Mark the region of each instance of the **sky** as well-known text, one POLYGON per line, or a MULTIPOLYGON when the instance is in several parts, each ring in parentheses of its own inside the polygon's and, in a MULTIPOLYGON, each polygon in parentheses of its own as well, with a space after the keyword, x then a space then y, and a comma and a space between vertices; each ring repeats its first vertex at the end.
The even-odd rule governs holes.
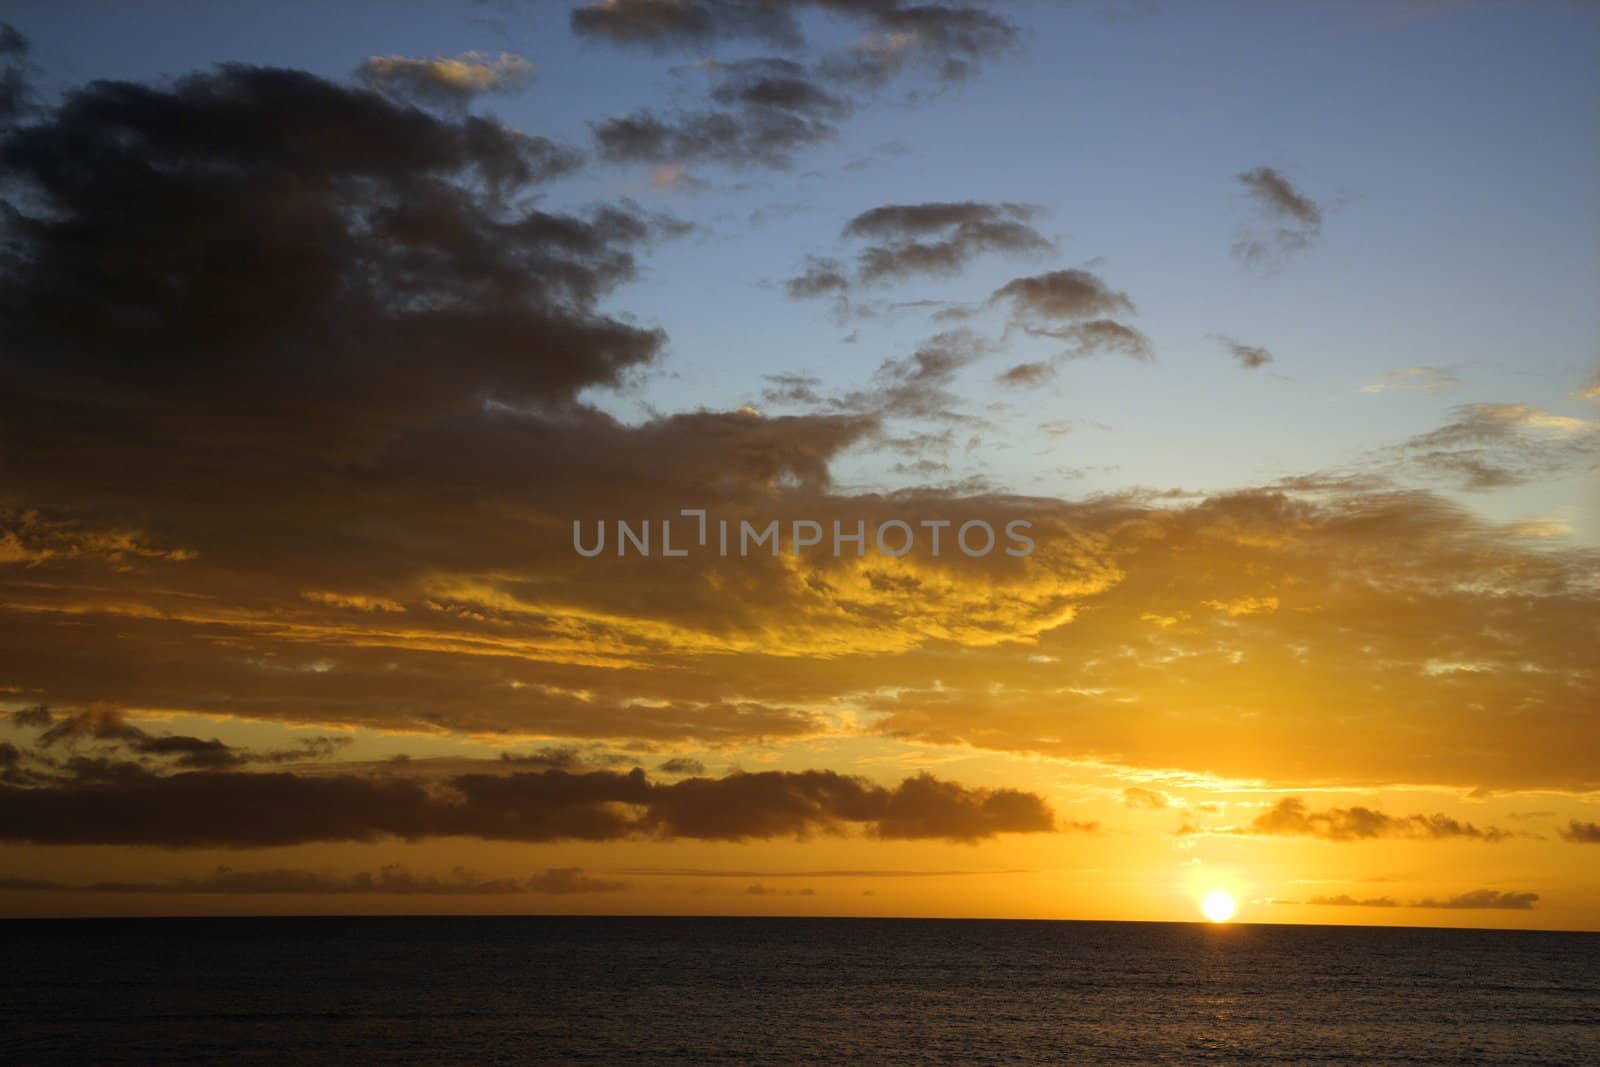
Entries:
POLYGON ((916 3, 905 0, 608 0, 602 3, 112 4, 20 0, 0 45, 0 914, 488 913, 875 915, 1197 920, 1207 893, 1229 893, 1242 921, 1600 930, 1600 182, 1600 7, 1572 2, 916 3), (739 552, 739 525, 774 522, 780 549, 739 552), (962 552, 955 531, 978 521, 999 534, 993 551, 962 552), (873 538, 891 520, 915 535, 903 556, 873 538), (653 529, 652 551, 626 550, 617 523, 653 529), (816 523, 821 544, 797 547, 795 522, 816 523))

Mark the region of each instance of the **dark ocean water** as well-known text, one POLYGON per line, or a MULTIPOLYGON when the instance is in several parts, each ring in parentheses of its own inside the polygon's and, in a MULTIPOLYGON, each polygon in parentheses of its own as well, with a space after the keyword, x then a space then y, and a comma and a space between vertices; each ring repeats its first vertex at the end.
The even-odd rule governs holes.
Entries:
POLYGON ((287 918, 0 921, 0 1064, 370 1063, 1079 1063, 1600 1064, 1600 935, 1282 926, 911 920, 452 918, 287 918))

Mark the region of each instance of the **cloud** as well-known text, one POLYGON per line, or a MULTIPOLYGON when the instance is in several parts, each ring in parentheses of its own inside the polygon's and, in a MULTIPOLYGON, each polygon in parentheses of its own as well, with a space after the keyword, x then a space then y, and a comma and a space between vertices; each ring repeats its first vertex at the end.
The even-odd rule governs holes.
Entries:
POLYGON ((551 769, 538 773, 468 773, 431 781, 389 773, 320 775, 224 772, 141 776, 132 780, 0 788, 0 840, 48 844, 117 844, 174 847, 269 847, 304 843, 463 836, 505 841, 614 841, 633 837, 738 841, 841 833, 854 826, 884 839, 938 839, 971 843, 1003 833, 1043 833, 1056 829, 1054 815, 1040 796, 1016 790, 974 788, 920 774, 891 789, 830 771, 736 773, 720 779, 688 778, 667 785, 650 781, 642 770, 571 772, 551 769))
POLYGON ((802 65, 786 59, 762 58, 731 62, 708 61, 696 68, 711 78, 710 100, 721 106, 713 110, 681 110, 664 116, 648 109, 606 119, 591 125, 601 155, 609 161, 674 165, 700 161, 736 166, 791 167, 795 150, 827 142, 837 137, 836 121, 850 114, 854 105, 810 78, 802 65))
POLYGON ((1155 358, 1152 344, 1147 336, 1135 329, 1109 319, 1096 319, 1053 328, 1030 326, 1025 327, 1027 334, 1068 342, 1068 346, 1053 359, 1052 366, 1105 353, 1122 355, 1139 362, 1151 362, 1155 358))
POLYGON ((390 598, 363 594, 341 593, 322 591, 306 591, 301 594, 305 599, 335 607, 346 608, 367 613, 379 612, 388 613, 402 613, 406 611, 405 606, 390 598))
POLYGON ((968 201, 884 205, 856 215, 843 228, 843 236, 871 242, 858 254, 858 280, 863 284, 892 282, 919 275, 952 276, 978 255, 990 253, 1028 254, 1051 249, 1051 243, 1029 223, 1038 210, 1028 205, 1009 203, 992 204, 968 201))
POLYGON ((785 281, 786 294, 792 299, 807 299, 844 293, 850 288, 850 278, 845 274, 843 265, 838 260, 822 257, 808 257, 804 273, 785 281))
POLYGON ((1531 910, 1539 899, 1539 894, 1530 892, 1510 892, 1487 889, 1481 889, 1441 899, 1425 898, 1408 906, 1419 908, 1446 909, 1460 909, 1531 910))
POLYGON ((1385 838, 1438 839, 1463 839, 1498 842, 1512 836, 1511 832, 1490 826, 1482 829, 1442 814, 1397 816, 1360 806, 1313 812, 1298 798, 1283 798, 1269 810, 1253 819, 1247 833, 1284 836, 1310 836, 1329 841, 1344 842, 1385 838))
POLYGON ((1590 467, 1600 447, 1600 422, 1554 414, 1526 404, 1476 403, 1453 408, 1453 421, 1435 430, 1411 438, 1395 450, 1402 464, 1417 476, 1446 483, 1467 491, 1480 491, 1522 485, 1532 481, 1590 467))
POLYGON ((1403 904, 1389 896, 1366 898, 1356 898, 1346 894, 1310 897, 1306 902, 1311 905, 1328 906, 1391 908, 1400 907, 1427 909, 1531 910, 1539 899, 1539 894, 1528 892, 1505 892, 1488 889, 1480 889, 1441 899, 1427 898, 1403 904))
POLYGON ((24 65, 26 57, 31 50, 29 41, 9 23, 0 22, 0 130, 18 118, 27 110, 30 94, 30 89, 24 65))
POLYGON ((797 46, 803 39, 792 9, 799 4, 742 2, 738 0, 604 0, 575 7, 570 16, 571 29, 579 36, 603 39, 615 44, 651 47, 658 50, 707 44, 726 40, 755 39, 778 45, 797 46))
POLYGON ((13 255, 0 270, 1 334, 21 373, 5 409, 8 445, 77 451, 137 419, 193 449, 209 438, 236 442, 253 428, 280 439, 275 419, 297 416, 309 437, 357 443, 378 429, 359 420, 380 418, 385 431, 420 418, 478 410, 486 398, 509 404, 565 403, 586 386, 618 384, 626 371, 655 357, 662 336, 596 313, 595 300, 634 272, 630 248, 651 236, 649 223, 619 209, 604 209, 584 218, 509 208, 506 199, 572 167, 567 150, 477 117, 450 122, 294 71, 228 65, 160 88, 106 81, 72 92, 46 120, 11 130, 0 146, 11 180, 27 194, 11 206, 49 202, 49 215, 19 215, 13 255), (95 428, 62 441, 63 429, 39 404, 65 374, 75 382, 74 417, 95 428), (150 213, 132 216, 122 209, 132 196, 150 213), (277 192, 286 179, 300 182, 295 198, 277 192), (87 302, 102 310, 93 317, 70 313, 87 302), (87 154, 97 161, 91 169, 72 166, 87 154))
POLYGON ((1209 607, 1218 612, 1231 618, 1236 618, 1242 616, 1276 612, 1281 602, 1276 596, 1250 596, 1237 598, 1228 601, 1210 600, 1203 602, 1209 607))
POLYGON ((1461 380, 1442 368, 1419 366, 1387 371, 1378 381, 1363 385, 1362 393, 1407 392, 1437 393, 1452 390, 1461 387, 1461 380))
POLYGON ((16 710, 10 713, 9 718, 12 723, 22 728, 42 728, 49 727, 54 721, 54 715, 47 706, 37 705, 16 710))
POLYGON ((1560 831, 1561 836, 1564 840, 1576 844, 1600 844, 1600 823, 1569 820, 1568 826, 1560 831))
POLYGON ((1126 806, 1133 809, 1156 810, 1167 808, 1170 803, 1170 798, 1165 794, 1158 791, 1142 787, 1128 787, 1123 790, 1123 799, 1126 806))
POLYGON ((513 92, 523 89, 533 80, 533 65, 521 56, 503 52, 496 57, 470 51, 455 57, 415 58, 395 55, 369 57, 358 69, 358 77, 369 86, 405 99, 463 110, 476 96, 496 92, 513 92))
POLYGON ((959 82, 974 75, 982 62, 1013 51, 1021 38, 1016 27, 1001 16, 969 6, 909 3, 876 3, 870 0, 857 4, 829 4, 837 8, 852 7, 874 12, 876 29, 850 47, 825 58, 820 68, 835 79, 877 89, 906 70, 919 69, 943 83, 959 82))
POLYGON ((1085 270, 1065 269, 1038 275, 1016 278, 993 292, 988 303, 1009 303, 1011 324, 1022 328, 1028 335, 1067 343, 1049 362, 1023 373, 1036 382, 1048 380, 1062 364, 1104 353, 1119 354, 1143 363, 1154 360, 1153 345, 1143 333, 1115 320, 1093 316, 1134 312, 1134 305, 1125 293, 1113 291, 1097 276, 1085 270))
POLYGON ((676 757, 663 762, 658 769, 666 774, 703 776, 706 769, 701 761, 686 757, 676 757))
MULTIPOLYGON (((837 259, 809 256, 804 273, 786 281, 787 295, 797 300, 824 296, 845 297, 854 285, 868 286, 891 283, 919 276, 949 277, 960 273, 969 262, 985 253, 1029 254, 1049 249, 1052 244, 1031 223, 1038 210, 1028 205, 1011 203, 983 203, 967 201, 884 205, 855 215, 843 228, 842 238, 867 242, 858 253, 854 279, 837 259)), ((949 318, 966 312, 948 308, 938 316, 949 318)))
POLYGON ((963 4, 928 4, 898 0, 605 0, 576 7, 569 19, 576 35, 660 51, 702 49, 724 41, 757 41, 795 51, 808 45, 798 16, 809 8, 856 23, 865 33, 850 46, 825 56, 818 68, 832 79, 875 89, 906 70, 920 70, 941 81, 957 81, 970 76, 981 62, 1013 50, 1021 37, 1016 27, 1002 16, 963 4))
POLYGON ((1055 369, 1051 364, 1042 362, 1025 362, 1011 367, 997 375, 996 381, 1002 385, 1028 388, 1047 383, 1055 378, 1055 369))
POLYGON ((632 867, 616 872, 630 876, 645 876, 730 879, 853 878, 920 878, 966 876, 1022 875, 1038 873, 1027 869, 928 869, 866 868, 778 870, 714 869, 686 867, 632 867))
POLYGON ((1587 378, 1585 382, 1569 396, 1576 399, 1600 399, 1600 369, 1587 378))
POLYGON ((1101 279, 1089 272, 1075 269, 1066 269, 1033 276, 1016 278, 996 290, 990 298, 992 302, 1009 301, 1015 317, 1047 321, 1090 318, 1094 316, 1134 312, 1134 306, 1126 294, 1110 290, 1101 279))
POLYGON ((940 332, 926 340, 908 357, 885 360, 879 367, 869 388, 848 393, 837 401, 845 408, 896 417, 943 420, 955 418, 952 411, 960 401, 949 389, 957 374, 983 356, 989 349, 988 343, 966 329, 940 332))
POLYGON ((19 727, 40 729, 32 750, 21 750, 3 778, 14 783, 39 784, 93 780, 135 780, 165 768, 208 770, 242 767, 251 764, 288 764, 327 758, 351 741, 349 737, 315 737, 298 739, 290 748, 256 751, 225 744, 219 740, 169 734, 152 734, 128 722, 124 712, 113 708, 92 709, 58 718, 42 706, 13 713, 10 720, 19 727), (84 745, 94 748, 91 756, 78 755, 84 745), (64 758, 55 754, 62 748, 70 754, 64 758))
POLYGON ((207 875, 152 882, 101 881, 82 885, 22 879, 0 880, 0 890, 46 890, 56 892, 188 894, 309 895, 382 894, 407 895, 505 895, 527 893, 550 893, 557 894, 617 892, 631 887, 629 883, 588 877, 580 868, 553 868, 530 878, 486 878, 458 866, 444 876, 416 874, 399 865, 387 865, 374 872, 358 872, 346 875, 287 868, 250 871, 220 866, 207 875))
POLYGON ((1274 361, 1273 354, 1263 347, 1244 344, 1227 337, 1219 337, 1222 342, 1241 367, 1248 370, 1257 369, 1274 361))
POLYGON ((1340 894, 1332 896, 1313 896, 1305 902, 1310 905, 1323 906, 1366 907, 1391 908, 1399 906, 1399 902, 1388 896, 1365 898, 1356 898, 1347 894, 1340 894))
POLYGON ((608 893, 622 891, 631 887, 627 882, 597 878, 586 875, 581 867, 549 868, 544 873, 529 880, 525 887, 532 892, 564 895, 571 894, 608 893))
POLYGON ((1260 266, 1271 266, 1310 247, 1320 237, 1323 218, 1322 210, 1314 201, 1297 190, 1289 181, 1273 168, 1261 166, 1238 174, 1237 179, 1260 209, 1263 217, 1260 224, 1248 230, 1233 246, 1233 254, 1244 262, 1260 266))

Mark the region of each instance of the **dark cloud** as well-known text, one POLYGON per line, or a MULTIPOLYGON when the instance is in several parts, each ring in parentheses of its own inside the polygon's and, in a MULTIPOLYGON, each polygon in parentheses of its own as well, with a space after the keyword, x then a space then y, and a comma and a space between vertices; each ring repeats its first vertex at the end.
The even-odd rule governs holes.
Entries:
POLYGON ((1311 905, 1326 906, 1369 907, 1387 908, 1398 907, 1400 902, 1389 896, 1362 898, 1357 898, 1347 894, 1341 894, 1332 896, 1315 896, 1308 899, 1307 903, 1311 905))
POLYGON ((1105 353, 1122 355, 1140 362, 1151 362, 1155 359, 1153 347, 1148 337, 1138 330, 1110 319, 1096 319, 1058 327, 1024 326, 1025 331, 1032 336, 1049 338, 1067 343, 1067 347, 1054 358, 1053 365, 1105 353))
POLYGON ((1068 269, 1014 279, 993 292, 988 303, 1009 303, 1011 323, 1032 336, 1066 343, 1048 363, 1036 362, 1012 369, 1021 377, 1021 385, 1047 381, 1063 363, 1105 353, 1122 355, 1140 362, 1154 361, 1154 350, 1149 338, 1140 331, 1112 319, 1092 316, 1134 312, 1134 305, 1125 293, 1111 290, 1099 277, 1085 270, 1068 269))
MULTIPOLYGON (((869 210, 852 218, 843 229, 843 238, 869 242, 859 252, 854 281, 839 260, 823 257, 809 257, 804 273, 786 281, 788 295, 795 299, 846 295, 854 284, 869 285, 898 281, 915 276, 951 276, 959 273, 972 259, 987 253, 1027 254, 1049 249, 1052 244, 1030 224, 1038 210, 1028 205, 1011 203, 932 202, 913 204, 890 204, 869 210)), ((943 318, 965 317, 966 309, 954 308, 940 313, 943 318)), ((893 306, 929 306, 926 302, 893 306)))
POLYGON ((1050 274, 1039 274, 1024 278, 1014 278, 990 295, 990 302, 1010 301, 1012 317, 1039 322, 1051 322, 1133 311, 1133 303, 1126 294, 1113 291, 1087 270, 1051 270, 1050 274))
POLYGON ((1243 369, 1257 369, 1274 361, 1273 354, 1264 347, 1244 344, 1227 337, 1219 338, 1243 369))
POLYGON ((30 90, 24 65, 26 57, 31 50, 28 40, 9 23, 0 22, 0 130, 14 121, 26 111, 30 90))
POLYGON ((578 6, 570 14, 571 29, 580 36, 605 39, 618 44, 652 47, 659 50, 688 46, 699 46, 726 40, 753 39, 784 46, 798 46, 803 39, 793 9, 800 4, 751 0, 607 0, 578 6))
POLYGON ((368 86, 409 100, 463 110, 476 97, 487 93, 519 91, 533 80, 533 65, 522 57, 508 53, 491 56, 475 52, 468 52, 455 57, 422 58, 390 55, 369 57, 358 69, 357 75, 368 86))
POLYGON ((1029 223, 1038 210, 1028 205, 1008 203, 993 204, 968 201, 886 205, 858 214, 845 225, 842 236, 871 241, 859 254, 858 279, 864 284, 898 280, 917 275, 947 276, 956 274, 972 259, 987 253, 1032 253, 1048 250, 1052 244, 1029 223))
POLYGON ((461 836, 507 841, 616 840, 633 837, 744 840, 840 833, 854 826, 882 838, 975 841, 1001 833, 1055 830, 1054 815, 1040 796, 1015 790, 974 788, 920 774, 891 789, 830 771, 768 772, 655 783, 637 769, 631 772, 468 773, 433 781, 383 774, 310 776, 285 773, 189 772, 110 783, 60 784, 30 788, 0 787, 0 840, 48 844, 119 844, 176 847, 262 847, 305 843, 461 836))
POLYGON ((1394 816, 1367 807, 1333 808, 1318 812, 1311 811, 1300 798, 1283 798, 1268 811, 1256 817, 1249 826, 1249 833, 1290 836, 1308 836, 1343 842, 1384 838, 1447 839, 1454 838, 1498 842, 1512 836, 1511 832, 1490 826, 1482 829, 1442 814, 1394 816))
POLYGON ((1569 820, 1568 826, 1560 831, 1561 837, 1568 842, 1576 844, 1600 844, 1600 823, 1575 820, 1569 820))
POLYGON ((592 130, 601 155, 610 161, 673 164, 707 161, 730 165, 786 168, 792 164, 795 149, 827 142, 838 136, 836 122, 850 113, 852 104, 809 78, 803 66, 788 60, 767 58, 701 65, 700 70, 712 78, 710 97, 721 109, 677 111, 664 116, 647 109, 593 123, 592 130))
POLYGON ((128 722, 125 713, 115 708, 96 708, 55 719, 45 708, 13 713, 12 721, 19 726, 43 729, 34 740, 36 750, 23 750, 28 782, 134 780, 161 768, 212 770, 241 767, 251 764, 283 764, 325 759, 350 742, 349 737, 318 737, 299 739, 292 747, 260 752, 229 745, 219 740, 168 734, 153 734, 128 722), (78 754, 85 744, 95 749, 91 755, 78 754), (55 749, 68 750, 65 758, 55 756, 55 749))
POLYGON ((908 2, 904 0, 610 0, 578 6, 569 16, 576 35, 658 50, 699 49, 730 40, 751 40, 796 50, 807 44, 798 16, 807 9, 847 19, 867 31, 852 46, 825 56, 818 69, 831 79, 875 89, 906 70, 918 70, 940 81, 956 81, 970 76, 981 62, 1016 48, 1020 35, 1016 27, 1004 17, 969 5, 908 2))
POLYGON ((1118 313, 1133 313, 1134 307, 1127 294, 1110 290, 1100 278, 1090 272, 1076 269, 1066 269, 1033 276, 1016 278, 996 290, 990 298, 992 302, 1009 301, 1016 317, 1047 321, 1079 319, 1118 313))
POLYGON ((1014 365, 996 376, 996 381, 1002 385, 1018 387, 1033 387, 1047 383, 1055 377, 1056 370, 1051 364, 1042 362, 1026 362, 1014 365))
POLYGON ((42 728, 49 727, 54 720, 53 714, 47 706, 41 705, 36 705, 11 712, 9 716, 11 722, 20 727, 29 728, 42 728))
POLYGON ((14 877, 0 877, 0 891, 59 891, 70 888, 62 883, 44 880, 14 877))
POLYGON ((687 757, 676 757, 663 762, 658 769, 666 774, 699 776, 704 775, 706 769, 703 763, 699 760, 687 757))
POLYGON ((844 266, 836 260, 828 258, 809 257, 803 273, 785 281, 786 294, 792 299, 807 299, 844 293, 850 288, 850 279, 844 272, 844 266))
POLYGON ((581 867, 549 868, 544 873, 528 880, 525 887, 531 892, 566 895, 571 894, 604 893, 618 892, 631 887, 627 882, 593 877, 586 874, 581 867))
POLYGON ((1535 480, 1589 468, 1600 449, 1600 423, 1580 418, 1557 415, 1525 404, 1477 403, 1453 408, 1453 422, 1410 439, 1394 451, 1408 473, 1429 480, 1441 481, 1467 491, 1483 491, 1526 484, 1535 480))
POLYGON ((1028 869, 945 869, 941 870, 885 869, 829 869, 773 870, 714 869, 685 867, 632 867, 616 872, 630 876, 753 879, 830 878, 909 878, 1010 875, 1025 875, 1038 873, 1028 869))
POLYGON ((1233 246, 1233 255, 1249 263, 1262 266, 1271 265, 1310 247, 1320 235, 1323 220, 1321 208, 1311 199, 1298 191, 1287 179, 1270 167, 1261 166, 1239 174, 1237 178, 1260 208, 1264 217, 1261 227, 1250 228, 1233 246))
POLYGON ((822 392, 822 380, 815 376, 791 374, 764 375, 767 384, 762 390, 762 401, 767 404, 781 406, 819 406, 825 402, 822 392))
POLYGON ((1512 910, 1531 910, 1539 899, 1539 894, 1530 892, 1506 892, 1488 889, 1480 889, 1441 899, 1425 898, 1403 904, 1389 896, 1358 898, 1346 894, 1312 897, 1306 902, 1311 905, 1328 906, 1392 908, 1401 907, 1425 909, 1512 910))
POLYGON ((1530 892, 1501 891, 1489 889, 1481 889, 1441 899, 1425 898, 1408 906, 1419 908, 1446 909, 1464 909, 1531 910, 1539 899, 1539 894, 1530 892))
POLYGON ((595 313, 597 297, 634 272, 630 247, 649 237, 648 224, 621 210, 605 209, 585 218, 510 208, 508 198, 572 166, 566 150, 475 117, 449 122, 294 71, 228 66, 160 88, 105 81, 74 92, 46 120, 13 129, 0 143, 12 211, 0 273, 0 334, 15 373, 5 401, 6 447, 75 453, 94 447, 115 451, 117 436, 166 437, 193 450, 254 448, 253 429, 285 449, 282 420, 295 420, 304 444, 327 453, 426 418, 480 410, 486 400, 520 405, 565 403, 586 386, 617 384, 628 369, 654 358, 661 336, 595 313))
POLYGON ((388 865, 376 871, 345 875, 286 868, 250 871, 221 866, 207 875, 156 882, 105 881, 79 885, 23 879, 0 880, 0 890, 45 890, 63 892, 191 894, 292 895, 391 894, 400 895, 502 895, 526 893, 570 894, 615 892, 629 888, 629 883, 589 877, 581 868, 553 868, 530 878, 486 878, 458 866, 444 876, 417 874, 399 865, 388 865))
POLYGON ((834 79, 877 89, 911 68, 924 71, 940 82, 953 83, 973 76, 982 62, 1014 50, 1021 37, 1015 25, 999 15, 968 6, 911 3, 825 2, 824 6, 840 9, 852 8, 873 11, 877 31, 846 49, 824 58, 820 68, 834 79))
POLYGON ((837 401, 843 407, 892 417, 959 421, 962 417, 954 411, 960 400, 949 388, 957 375, 989 350, 989 345, 969 330, 953 330, 939 333, 926 340, 908 357, 885 360, 879 367, 869 388, 848 393, 837 401))

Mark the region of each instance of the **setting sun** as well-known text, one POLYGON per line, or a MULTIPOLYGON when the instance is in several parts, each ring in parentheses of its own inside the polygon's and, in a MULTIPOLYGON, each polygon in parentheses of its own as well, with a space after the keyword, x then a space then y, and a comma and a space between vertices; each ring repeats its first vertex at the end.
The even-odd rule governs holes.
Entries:
POLYGON ((1232 918, 1236 911, 1236 903, 1230 894, 1221 890, 1216 890, 1208 894, 1201 903, 1201 910, 1209 920, 1215 923, 1225 922, 1232 918))

